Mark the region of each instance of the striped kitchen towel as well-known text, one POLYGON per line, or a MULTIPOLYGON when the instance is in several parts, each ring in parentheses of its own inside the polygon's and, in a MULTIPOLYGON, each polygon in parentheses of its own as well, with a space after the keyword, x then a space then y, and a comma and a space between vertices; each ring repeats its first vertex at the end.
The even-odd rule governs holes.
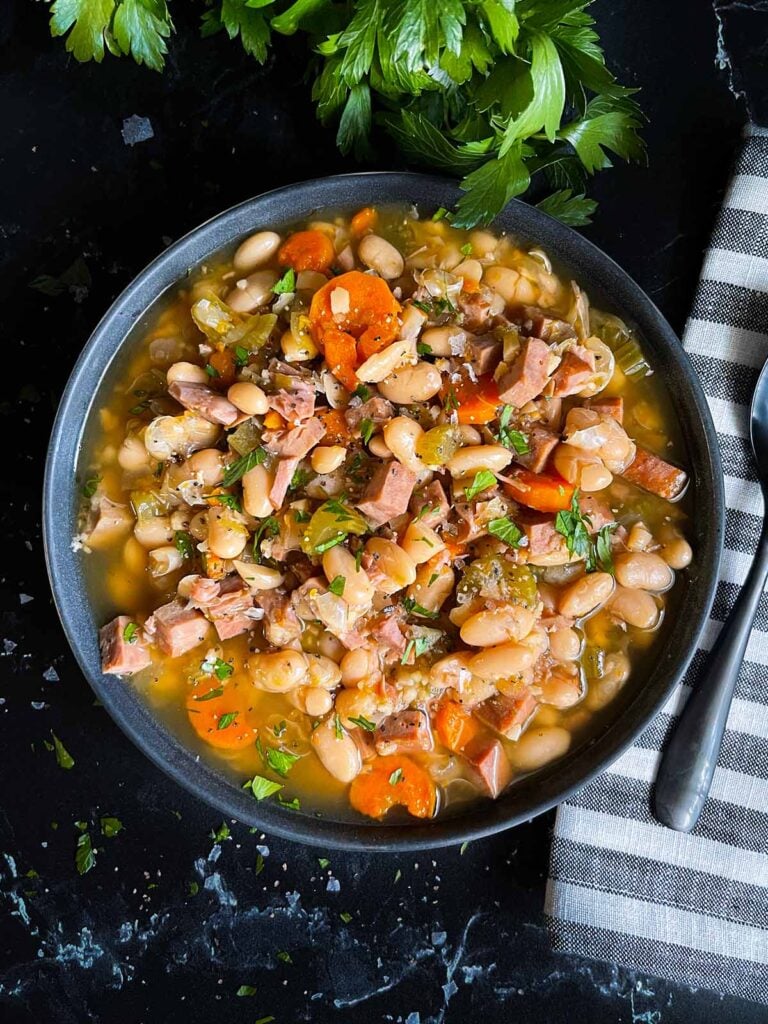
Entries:
POLYGON ((751 127, 748 131, 705 260, 683 342, 700 377, 718 433, 724 468, 727 511, 724 554, 714 607, 685 680, 641 738, 599 778, 558 809, 545 906, 554 949, 597 959, 608 960, 686 985, 711 989, 768 1004, 768 599, 762 599, 739 681, 710 797, 692 834, 677 833, 656 822, 650 811, 650 792, 663 744, 738 593, 752 559, 761 528, 763 504, 749 445, 748 410, 759 370, 768 355, 768 130, 751 127))

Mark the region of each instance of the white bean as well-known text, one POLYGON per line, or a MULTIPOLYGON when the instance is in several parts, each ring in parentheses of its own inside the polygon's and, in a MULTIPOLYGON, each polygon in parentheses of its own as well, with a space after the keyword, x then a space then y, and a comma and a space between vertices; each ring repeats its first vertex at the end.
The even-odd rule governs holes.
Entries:
POLYGON ((368 448, 372 454, 381 459, 388 459, 393 457, 393 453, 389 448, 383 436, 378 434, 372 437, 368 444, 368 448))
POLYGON ((530 646, 512 642, 490 647, 471 657, 469 661, 469 668, 472 673, 484 679, 492 680, 497 679, 504 679, 518 675, 532 667, 540 653, 530 646))
POLYGON ((502 445, 472 445, 461 449, 448 461, 447 468, 453 478, 473 475, 483 469, 498 473, 512 462, 512 453, 502 445))
POLYGON ((169 384, 175 381, 198 383, 208 383, 208 376, 204 368, 193 363, 182 361, 173 364, 169 367, 166 373, 166 379, 169 384))
POLYGON ((416 444, 424 432, 418 423, 406 416, 397 416, 384 425, 383 432, 385 442, 396 459, 410 470, 418 474, 423 471, 424 467, 423 463, 416 454, 416 444))
POLYGON ((431 561, 419 566, 415 582, 408 587, 407 596, 410 600, 414 601, 427 611, 433 613, 438 612, 447 599, 452 595, 455 579, 455 575, 449 564, 432 565, 431 561))
POLYGON ((693 552, 690 544, 682 537, 673 537, 665 543, 660 552, 661 556, 664 560, 672 569, 679 570, 685 568, 690 565, 693 557, 693 552))
POLYGON ((395 542, 382 537, 372 537, 365 545, 366 552, 373 557, 373 566, 367 570, 376 591, 388 595, 392 594, 413 583, 416 578, 416 565, 411 557, 395 542))
POLYGON ((404 259, 398 250, 390 243, 376 234, 370 234, 362 238, 358 246, 358 256, 363 263, 386 280, 391 280, 401 276, 404 269, 404 259))
POLYGON ((420 521, 413 521, 408 525, 402 540, 401 547, 417 566, 428 561, 445 548, 445 543, 435 531, 420 521))
POLYGON ((433 355, 444 357, 457 356, 462 356, 465 352, 468 336, 466 331, 456 325, 448 325, 430 328, 424 331, 421 337, 422 342, 428 345, 433 355))
POLYGON ((559 611, 564 615, 573 618, 581 618, 593 612, 603 605, 610 597, 614 588, 614 578, 608 573, 600 572, 586 574, 568 586, 561 592, 558 604, 559 611))
POLYGON ((341 660, 340 665, 342 684, 346 687, 355 687, 360 683, 380 673, 378 657, 375 649, 367 647, 359 647, 346 653, 341 660))
POLYGON ((145 548, 152 549, 172 543, 174 538, 174 533, 168 516, 143 517, 136 524, 134 528, 134 537, 145 548))
POLYGON ((485 269, 484 282, 501 296, 508 305, 517 302, 517 290, 520 279, 518 272, 510 268, 501 266, 492 266, 485 269))
POLYGON ((523 606, 510 604, 480 611, 470 616, 461 627, 460 634, 462 640, 471 647, 490 647, 521 639, 529 634, 537 618, 536 609, 530 609, 523 606))
POLYGON ((243 550, 248 539, 248 531, 242 516, 233 510, 223 506, 215 506, 208 510, 208 546, 210 551, 218 557, 226 560, 236 558, 243 550))
POLYGON ((325 474, 330 473, 337 469, 342 465, 346 458, 346 449, 338 445, 331 446, 321 446, 314 449, 311 454, 310 460, 312 468, 318 474, 325 474))
POLYGON ((384 380, 379 383, 379 390, 384 397, 396 404, 410 404, 427 401, 439 392, 442 382, 440 371, 433 365, 425 361, 419 361, 413 366, 407 366, 395 371, 384 380))
POLYGON ((396 341, 381 351, 371 356, 357 369, 356 374, 359 380, 368 383, 379 383, 387 378, 398 368, 407 363, 413 364, 417 361, 415 343, 410 338, 396 341))
POLYGON ((180 569, 183 563, 183 557, 180 551, 173 545, 164 545, 160 547, 150 550, 148 555, 150 575, 155 578, 159 578, 180 569))
POLYGON ((234 559, 233 564, 236 571, 252 590, 258 591, 275 589, 283 583, 285 577, 279 570, 256 563, 234 559))
POLYGON ((239 246, 234 255, 233 262, 234 269, 241 274, 249 274, 270 260, 281 244, 281 237, 273 231, 260 231, 250 236, 239 246))
POLYGON ((311 743, 325 769, 338 780, 344 783, 349 783, 358 775, 362 767, 362 761, 359 749, 353 738, 342 728, 340 736, 332 718, 327 718, 312 732, 311 743))
POLYGON ((285 693, 305 683, 307 676, 307 658, 302 652, 287 649, 274 652, 257 652, 251 655, 245 664, 251 681, 256 688, 268 692, 285 693))
POLYGON ((263 306, 271 299, 273 294, 272 289, 278 278, 277 272, 271 270, 260 270, 238 281, 234 289, 229 292, 225 300, 232 310, 243 313, 250 313, 263 306))
POLYGON ((628 624, 640 629, 650 629, 655 627, 659 618, 659 609, 653 597, 649 592, 639 589, 629 589, 618 585, 609 605, 609 609, 612 614, 628 624))
POLYGON ((303 693, 305 712, 309 715, 315 717, 320 717, 330 711, 333 705, 333 697, 329 691, 320 687, 309 686, 305 688, 303 693))
POLYGON ((235 382, 229 388, 227 394, 228 400, 242 412, 249 416, 262 415, 266 414, 269 408, 267 396, 261 388, 250 382, 235 382))
POLYGON ((630 552, 617 555, 614 560, 617 581, 623 586, 632 589, 640 589, 656 592, 662 592, 668 589, 674 581, 674 573, 667 563, 660 555, 650 552, 630 552))
POLYGON ((534 723, 520 738, 511 750, 511 757, 515 766, 524 771, 532 771, 565 754, 571 745, 571 735, 569 731, 560 727, 538 727, 534 723))
POLYGON ((269 498, 269 493, 273 484, 272 476, 264 465, 256 465, 244 474, 241 481, 243 493, 243 507, 247 514, 259 519, 266 518, 272 514, 273 508, 269 498))
POLYGON ((365 570, 357 568, 355 557, 351 554, 349 550, 341 545, 331 548, 322 555, 322 562, 323 568, 329 583, 340 576, 344 582, 344 588, 341 595, 348 605, 355 607, 367 607, 372 601, 374 594, 374 588, 365 570))

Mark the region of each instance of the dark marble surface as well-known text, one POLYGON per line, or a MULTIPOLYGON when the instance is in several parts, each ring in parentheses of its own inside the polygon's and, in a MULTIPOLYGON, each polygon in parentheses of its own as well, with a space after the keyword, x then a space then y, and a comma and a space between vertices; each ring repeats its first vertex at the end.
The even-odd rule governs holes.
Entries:
MULTIPOLYGON (((11 1022, 253 1021, 271 1013, 279 1024, 297 1021, 581 1021, 655 1024, 707 1020, 712 1024, 766 1021, 764 1009, 710 992, 692 992, 622 967, 550 954, 541 911, 552 815, 469 848, 408 856, 333 856, 322 870, 317 851, 254 834, 232 822, 230 839, 216 845, 208 834, 221 818, 160 775, 100 710, 73 662, 50 600, 43 561, 39 519, 40 482, 51 418, 71 365, 102 311, 112 298, 163 245, 223 207, 278 184, 348 168, 308 107, 299 46, 283 40, 279 60, 262 71, 223 38, 200 43, 181 4, 173 4, 180 31, 164 78, 109 57, 102 67, 76 65, 47 37, 45 5, 7 0, 0 10, 0 94, 4 98, 0 162, 0 249, 4 383, 0 412, 6 436, 0 579, 0 901, 0 1020, 11 1022), (74 870, 75 820, 97 821, 101 815, 118 815, 126 829, 115 838, 101 840, 95 869, 80 879, 74 870), (57 276, 74 264, 74 284, 52 299, 28 287, 42 272, 57 276), (131 115, 149 119, 153 137, 130 146, 120 134, 131 115), (61 770, 44 744, 53 729, 77 761, 70 771, 61 770), (236 997, 243 984, 256 986, 255 996, 236 997)), ((631 271, 680 330, 748 103, 753 115, 767 117, 766 4, 603 0, 595 6, 611 63, 625 82, 643 87, 649 167, 618 167, 594 183, 601 210, 587 234, 631 271)), ((383 147, 377 166, 398 166, 383 147)))

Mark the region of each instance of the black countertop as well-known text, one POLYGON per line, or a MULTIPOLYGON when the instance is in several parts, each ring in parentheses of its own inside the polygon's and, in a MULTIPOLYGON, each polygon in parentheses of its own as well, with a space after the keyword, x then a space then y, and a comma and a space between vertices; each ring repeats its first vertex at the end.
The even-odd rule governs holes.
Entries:
MULTIPOLYGON (((95 700, 73 661, 51 603, 43 561, 39 510, 42 469, 53 412, 71 366, 102 311, 138 270, 171 240, 224 207, 279 184, 349 169, 313 116, 302 79, 302 49, 291 39, 279 42, 280 59, 261 70, 223 37, 200 42, 192 28, 195 14, 173 4, 180 30, 164 77, 108 57, 103 66, 77 66, 47 34, 45 5, 7 0, 0 13, 0 79, 4 113, 0 160, 0 219, 4 380, 0 411, 6 437, 2 534, 0 661, 0 898, 0 1018, 9 1022, 253 1021, 270 1014, 281 1024, 298 1021, 490 1022, 511 1020, 727 1024, 766 1021, 765 1009, 709 992, 696 992, 617 966, 549 953, 541 909, 553 814, 469 848, 406 856, 329 854, 330 866, 320 867, 321 852, 258 834, 231 822, 231 838, 213 843, 221 818, 166 779, 121 734, 95 700), (115 814, 126 826, 116 838, 101 840, 96 867, 81 879, 74 870, 75 820, 95 820, 115 814), (70 285, 56 298, 28 288, 41 273, 58 277, 70 267, 70 285), (53 729, 76 759, 74 768, 64 772, 44 745, 53 729), (254 996, 236 996, 240 985, 255 986, 254 996), (152 137, 129 145, 132 130, 152 137)), ((764 4, 601 0, 595 8, 610 61, 622 81, 642 87, 649 167, 618 166, 593 183, 601 207, 588 233, 647 289, 678 330, 682 329, 706 241, 747 111, 768 121, 768 92, 763 49, 768 19, 764 4)), ((400 166, 384 147, 375 166, 400 166)))

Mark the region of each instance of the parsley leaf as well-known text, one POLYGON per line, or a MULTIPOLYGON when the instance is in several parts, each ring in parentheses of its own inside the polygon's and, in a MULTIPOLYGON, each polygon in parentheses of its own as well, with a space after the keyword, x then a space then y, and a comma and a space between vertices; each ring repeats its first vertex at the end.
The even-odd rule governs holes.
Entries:
POLYGON ((255 995, 257 990, 255 986, 249 985, 240 985, 236 992, 236 996, 241 997, 250 997, 255 995))
POLYGON ((239 480, 248 472, 256 466, 260 465, 267 459, 267 451, 262 447, 257 447, 229 465, 222 479, 222 485, 226 488, 233 486, 239 480))
POLYGON ((268 747, 265 752, 264 757, 268 766, 278 774, 285 778, 288 774, 295 763, 299 760, 299 756, 284 750, 272 747, 268 747))
POLYGON ((349 721, 366 731, 370 732, 374 732, 376 728, 376 724, 361 715, 357 717, 349 717, 349 721))
POLYGON ((86 480, 81 489, 81 492, 84 497, 90 499, 96 492, 98 485, 101 480, 100 476, 96 475, 86 480))
POLYGON ((288 268, 281 277, 275 284, 272 289, 273 293, 277 295, 296 292, 296 278, 294 268, 288 268))
POLYGON ((77 871, 79 875, 83 875, 89 872, 96 865, 96 852, 93 848, 91 838, 88 831, 84 831, 80 835, 77 840, 75 855, 75 862, 77 871))
POLYGON ((531 451, 527 436, 521 430, 510 427, 509 424, 513 409, 511 405, 504 405, 499 416, 499 430, 497 436, 499 443, 520 455, 527 454, 531 451))
POLYGON ((223 695, 224 689, 221 685, 208 691, 204 694, 199 696, 193 696, 193 701, 204 702, 214 699, 223 695))
POLYGON ((598 204, 593 200, 586 198, 583 192, 575 194, 573 188, 565 188, 551 194, 537 204, 537 208, 549 215, 556 218, 568 226, 577 227, 589 225, 598 204))
POLYGON ((118 818, 106 816, 100 818, 100 825, 102 834, 107 838, 112 838, 124 829, 123 823, 118 818))
POLYGON ((124 641, 129 644, 135 644, 138 638, 138 624, 130 620, 126 625, 123 630, 122 636, 124 641))
POLYGON ((271 516, 264 519, 254 534, 252 546, 252 555, 257 563, 261 563, 261 543, 266 538, 273 537, 279 534, 280 528, 278 520, 275 517, 271 516))
POLYGON ((435 611, 430 611, 413 599, 406 597, 403 600, 403 606, 407 614, 413 614, 429 618, 439 618, 439 612, 435 611))
POLYGON ((389 784, 394 786, 402 782, 404 777, 402 768, 397 768, 390 774, 389 779, 389 784))
POLYGON ((585 558, 587 571, 591 571, 594 567, 593 551, 588 528, 588 521, 581 513, 579 501, 579 492, 577 488, 573 494, 570 510, 558 512, 555 518, 555 530, 565 538, 568 552, 572 557, 585 558))
POLYGON ((230 677, 234 670, 232 665, 222 659, 217 657, 214 663, 213 670, 214 673, 219 680, 223 681, 230 677))
POLYGON ((58 766, 68 770, 74 767, 75 762, 74 760, 55 733, 51 732, 56 759, 58 766))
POLYGON ((260 801, 279 792, 283 788, 282 784, 256 774, 246 785, 256 800, 260 801))
POLYGON ((488 523, 488 532, 510 546, 517 548, 521 546, 520 542, 523 537, 523 533, 514 521, 509 518, 497 518, 488 523))
POLYGON ((483 491, 496 484, 496 478, 494 474, 487 470, 481 470, 476 473, 472 483, 465 488, 465 494, 466 500, 471 500, 483 491))
POLYGON ((239 713, 237 710, 233 712, 227 712, 221 715, 217 723, 217 730, 223 730, 228 728, 235 723, 239 713))
POLYGON ((343 596, 346 584, 346 578, 342 575, 338 575, 329 583, 328 588, 330 592, 339 597, 343 596))
POLYGON ((368 418, 363 418, 360 423, 360 436, 365 444, 369 443, 375 431, 375 426, 372 420, 368 418))
POLYGON ((352 393, 352 397, 359 397, 364 402, 368 401, 372 393, 370 389, 364 384, 359 384, 352 393))
POLYGON ((617 529, 619 524, 614 522, 606 524, 598 530, 594 538, 595 550, 595 559, 598 567, 604 572, 614 575, 614 565, 612 555, 611 535, 617 529))
POLYGON ((194 545, 191 536, 187 531, 177 530, 174 535, 174 545, 185 559, 190 559, 194 557, 195 551, 194 545))

